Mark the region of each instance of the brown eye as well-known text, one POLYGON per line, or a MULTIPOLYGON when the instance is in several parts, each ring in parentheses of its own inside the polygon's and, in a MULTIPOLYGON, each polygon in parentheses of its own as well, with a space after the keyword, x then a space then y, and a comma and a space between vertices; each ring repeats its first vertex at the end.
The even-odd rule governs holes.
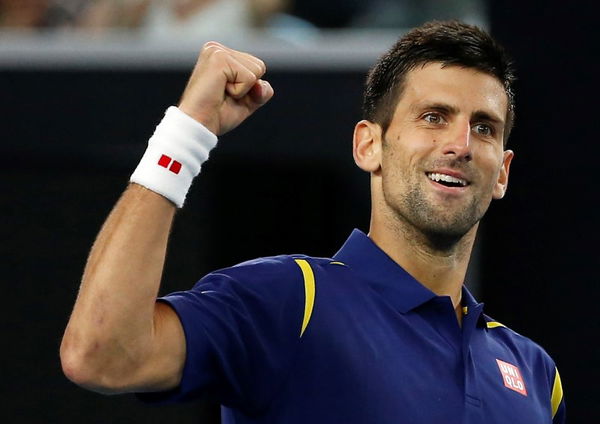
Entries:
POLYGON ((493 135, 493 128, 490 126, 486 124, 478 124, 473 127, 473 128, 475 132, 479 135, 485 136, 489 136, 493 135))
POLYGON ((424 120, 429 123, 434 124, 440 124, 444 123, 444 119, 443 118, 440 114, 434 113, 428 113, 423 116, 424 120))

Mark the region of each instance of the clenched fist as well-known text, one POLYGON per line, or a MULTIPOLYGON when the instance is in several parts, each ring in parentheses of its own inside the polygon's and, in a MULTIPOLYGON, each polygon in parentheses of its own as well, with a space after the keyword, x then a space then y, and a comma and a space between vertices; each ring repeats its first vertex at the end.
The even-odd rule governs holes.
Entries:
POLYGON ((189 115, 201 123, 216 135, 221 135, 235 128, 261 106, 271 99, 274 93, 273 89, 268 82, 261 79, 267 70, 263 61, 249 54, 234 50, 215 42, 208 42, 203 47, 191 76, 184 91, 179 107, 183 112, 189 115))

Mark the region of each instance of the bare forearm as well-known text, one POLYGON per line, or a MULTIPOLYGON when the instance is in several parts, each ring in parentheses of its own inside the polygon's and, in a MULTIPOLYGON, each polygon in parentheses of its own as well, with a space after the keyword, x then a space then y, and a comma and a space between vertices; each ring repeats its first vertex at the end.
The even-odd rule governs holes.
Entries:
POLYGON ((64 336, 61 351, 65 371, 71 378, 86 383, 84 373, 105 374, 107 379, 113 373, 118 375, 121 367, 134 367, 136 362, 152 342, 155 299, 158 292, 164 261, 168 237, 175 211, 175 206, 165 198, 138 185, 131 184, 108 217, 91 251, 85 270, 78 297, 64 336), (85 362, 85 373, 82 366, 81 362, 85 362))
POLYGON ((175 311, 165 304, 155 302, 162 274, 168 237, 175 211, 175 205, 182 206, 192 180, 198 173, 210 150, 216 143, 216 137, 234 128, 273 97, 273 90, 269 83, 261 79, 266 71, 264 63, 254 56, 230 49, 216 42, 208 42, 203 47, 178 109, 169 109, 149 142, 148 148, 131 178, 150 190, 134 184, 130 185, 106 221, 91 251, 77 300, 61 345, 61 361, 66 375, 78 384, 102 392, 169 390, 179 384, 186 356, 186 341, 182 325, 175 311), (164 158, 169 159, 169 169, 165 169, 164 158))

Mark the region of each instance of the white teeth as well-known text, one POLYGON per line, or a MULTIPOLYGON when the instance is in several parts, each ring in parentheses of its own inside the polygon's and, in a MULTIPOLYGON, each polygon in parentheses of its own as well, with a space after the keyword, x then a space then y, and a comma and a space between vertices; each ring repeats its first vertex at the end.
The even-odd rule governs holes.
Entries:
POLYGON ((465 180, 454 177, 449 175, 438 173, 427 173, 428 178, 432 180, 437 182, 442 181, 459 184, 463 186, 467 186, 467 182, 465 180))

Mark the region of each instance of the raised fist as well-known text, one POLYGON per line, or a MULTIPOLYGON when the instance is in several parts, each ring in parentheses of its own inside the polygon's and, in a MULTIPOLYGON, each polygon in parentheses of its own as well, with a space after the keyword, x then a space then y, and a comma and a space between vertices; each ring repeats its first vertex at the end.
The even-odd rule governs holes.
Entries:
POLYGON ((235 128, 249 116, 272 97, 274 92, 271 86, 268 82, 261 79, 267 70, 263 61, 249 54, 237 51, 224 46, 216 42, 208 42, 203 47, 191 76, 184 91, 179 107, 183 112, 189 115, 201 123, 216 135, 221 135, 235 128))

